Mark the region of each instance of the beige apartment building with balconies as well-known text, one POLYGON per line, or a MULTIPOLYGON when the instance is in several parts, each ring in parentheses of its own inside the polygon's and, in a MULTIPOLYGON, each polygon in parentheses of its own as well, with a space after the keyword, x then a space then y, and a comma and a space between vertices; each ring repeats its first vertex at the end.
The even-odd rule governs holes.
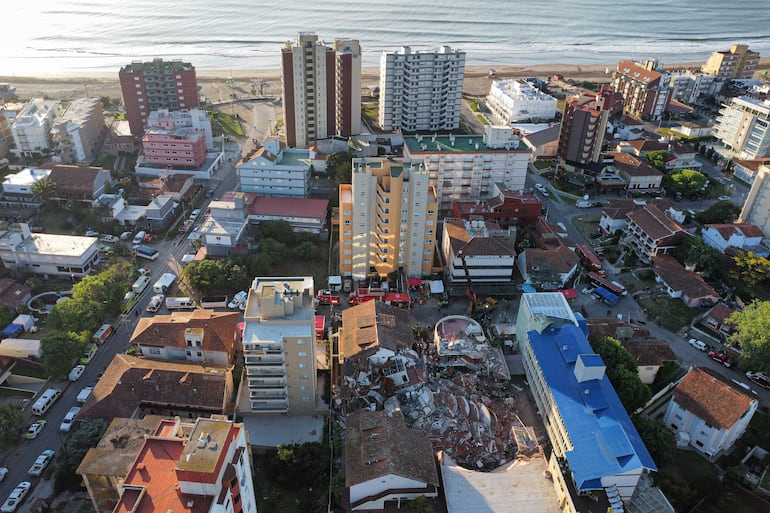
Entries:
POLYGON ((382 277, 401 268, 410 278, 431 275, 434 258, 438 216, 438 203, 435 188, 429 184, 430 177, 422 162, 403 159, 362 159, 353 159, 352 184, 342 184, 339 191, 340 219, 340 246, 339 257, 340 273, 344 276, 351 276, 355 279, 363 279, 373 270, 382 277))
POLYGON ((705 73, 720 77, 729 78, 748 79, 752 78, 754 72, 759 62, 760 53, 749 50, 747 45, 739 44, 731 46, 728 51, 719 51, 713 52, 701 69, 705 73))
POLYGON ((315 321, 314 286, 312 277, 256 277, 250 289, 244 313, 244 326, 242 338, 244 370, 237 401, 238 414, 245 417, 261 414, 276 414, 298 416, 309 416, 317 413, 316 398, 315 321))
POLYGON ((52 139, 57 161, 66 164, 72 164, 78 162, 90 162, 97 149, 106 131, 106 127, 101 100, 97 98, 80 98, 72 101, 55 121, 51 130, 52 139))

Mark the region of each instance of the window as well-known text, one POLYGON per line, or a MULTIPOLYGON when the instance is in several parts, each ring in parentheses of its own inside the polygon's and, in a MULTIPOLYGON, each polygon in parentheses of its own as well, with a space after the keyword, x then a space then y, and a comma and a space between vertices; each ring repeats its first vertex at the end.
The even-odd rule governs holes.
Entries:
POLYGON ((160 348, 154 347, 149 347, 148 349, 147 347, 148 354, 153 355, 160 355, 161 353, 160 348))
POLYGON ((301 351, 297 353, 298 357, 307 357, 308 353, 305 351, 301 351))
POLYGON ((305 339, 300 339, 296 341, 297 345, 305 345, 307 344, 307 340, 305 339))
POLYGON ((305 391, 309 390, 309 386, 307 385, 301 385, 300 388, 301 391, 305 391))
POLYGON ((308 364, 306 363, 300 363, 298 366, 299 368, 304 369, 308 367, 308 364))
POLYGON ((301 401, 310 401, 310 397, 308 396, 301 396, 301 401))
POLYGON ((307 374, 300 374, 299 378, 303 380, 307 380, 309 379, 309 375, 307 374))

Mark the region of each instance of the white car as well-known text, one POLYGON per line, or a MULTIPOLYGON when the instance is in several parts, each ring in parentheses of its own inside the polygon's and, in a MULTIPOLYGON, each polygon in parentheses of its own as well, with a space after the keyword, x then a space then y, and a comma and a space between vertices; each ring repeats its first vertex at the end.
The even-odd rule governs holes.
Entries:
POLYGON ((2 482, 4 480, 8 473, 8 468, 3 466, 4 467, 0 467, 0 482, 2 482))
POLYGON ((238 309, 245 310, 245 304, 248 298, 248 292, 244 291, 239 291, 241 292, 236 293, 233 298, 228 305, 228 308, 233 309, 238 309), (244 308, 241 308, 242 305, 244 308))
POLYGON ((93 231, 95 230, 88 229, 85 233, 85 236, 92 237, 97 237, 101 234, 97 231, 93 231))
POLYGON ((101 242, 108 243, 114 243, 119 241, 119 238, 113 235, 109 234, 104 236, 99 239, 101 242))
POLYGON ((146 306, 146 311, 152 313, 157 312, 162 304, 165 298, 164 294, 159 294, 153 296, 150 301, 147 307, 146 306))
POLYGON ((191 220, 195 221, 200 214, 200 209, 194 209, 191 213, 189 217, 190 221, 191 220))
POLYGON ((28 471, 28 475, 33 476, 40 476, 49 464, 53 458, 56 453, 52 450, 48 449, 43 451, 38 457, 28 471))
POLYGON ((64 432, 68 432, 71 430, 73 421, 75 417, 80 411, 80 407, 71 407, 69 411, 68 411, 60 425, 59 431, 64 432))
POLYGON ((704 352, 707 350, 708 346, 703 342, 694 338, 690 338, 688 342, 689 344, 690 345, 699 350, 704 352))
POLYGON ((26 496, 31 486, 31 482, 25 481, 18 484, 0 508, 0 512, 5 513, 13 513, 26 496))
POLYGON ((721 195, 723 196, 719 196, 718 199, 720 201, 730 201, 730 196, 726 195, 721 195))
POLYGON ((75 382, 81 377, 85 370, 85 365, 77 365, 70 372, 68 377, 69 381, 75 382))

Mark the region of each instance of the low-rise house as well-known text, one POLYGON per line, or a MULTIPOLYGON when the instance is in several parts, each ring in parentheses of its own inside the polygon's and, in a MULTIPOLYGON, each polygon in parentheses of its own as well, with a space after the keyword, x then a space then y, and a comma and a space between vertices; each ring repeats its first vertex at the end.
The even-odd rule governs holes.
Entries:
POLYGON ((251 203, 249 210, 249 223, 258 225, 268 221, 282 220, 288 222, 294 232, 315 234, 324 239, 328 238, 328 200, 315 198, 293 198, 289 200, 285 198, 260 196, 251 203))
POLYGON ((361 411, 345 416, 345 482, 352 511, 384 511, 387 503, 407 501, 423 496, 432 498, 437 496, 439 483, 432 444, 423 434, 406 426, 405 422, 399 418, 389 417, 382 411, 361 411))
POLYGON ((496 222, 502 228, 507 228, 511 226, 524 226, 535 223, 537 219, 541 214, 542 203, 534 194, 502 189, 503 184, 490 184, 490 196, 485 200, 471 201, 453 201, 451 208, 451 217, 469 220, 473 217, 496 222))
POLYGON ((560 128, 560 124, 557 123, 544 130, 528 134, 522 137, 522 141, 532 151, 531 156, 532 160, 541 159, 553 159, 557 157, 558 152, 560 128))
POLYGON ((760 158, 758 159, 748 159, 735 161, 733 169, 733 173, 734 177, 750 185, 753 183, 761 166, 770 166, 770 158, 760 158))
POLYGON ((637 366, 637 370, 641 381, 646 384, 651 385, 654 381, 658 371, 666 362, 674 362, 678 360, 676 355, 665 340, 654 339, 652 340, 630 340, 621 342, 622 346, 632 355, 637 366))
POLYGON ((633 210, 641 208, 648 204, 656 205, 661 210, 668 213, 673 207, 673 203, 665 199, 640 200, 626 199, 609 199, 602 210, 599 226, 605 233, 614 233, 625 230, 627 221, 626 214, 633 210))
POLYGON ((162 180, 157 178, 142 180, 139 183, 139 188, 145 197, 152 197, 160 195, 167 195, 172 197, 175 201, 179 202, 192 199, 195 189, 193 189, 195 177, 191 174, 183 173, 177 173, 162 180))
POLYGON ((208 254, 216 256, 226 256, 235 250, 241 243, 248 225, 248 209, 256 198, 256 193, 237 192, 228 194, 226 198, 209 202, 209 214, 198 231, 208 254))
POLYGON ((124 354, 117 354, 104 372, 78 414, 78 419, 110 419, 114 417, 140 418, 146 414, 187 417, 193 417, 226 414, 232 412, 233 387, 232 366, 217 367, 200 364, 163 361, 140 358, 124 354))
POLYGON ((654 151, 664 151, 668 149, 667 143, 652 139, 636 139, 638 140, 623 141, 618 144, 616 148, 616 152, 629 153, 639 157, 643 157, 648 153, 654 151))
POLYGON ((626 184, 626 190, 630 192, 645 193, 655 193, 659 191, 662 183, 663 173, 656 169, 640 158, 631 154, 622 152, 615 152, 608 155, 614 158, 613 163, 604 168, 604 173, 610 171, 615 173, 622 177, 626 184))
POLYGON ((676 141, 669 143, 667 149, 668 155, 665 160, 666 172, 681 169, 690 169, 698 171, 702 168, 702 163, 696 158, 697 153, 693 147, 676 141))
POLYGON ((0 223, 0 258, 6 268, 16 270, 20 272, 36 274, 47 276, 66 276, 72 278, 85 276, 91 272, 99 259, 97 248, 97 238, 39 233, 31 233, 28 224, 12 224, 0 223))
POLYGON ((670 127, 671 130, 680 134, 685 137, 695 139, 709 136, 712 130, 712 126, 710 122, 686 121, 679 121, 670 127))
POLYGON ((653 270, 656 276, 656 281, 664 285, 669 296, 673 298, 678 298, 691 308, 715 305, 721 298, 718 293, 699 275, 686 269, 670 255, 658 255, 652 258, 653 270))
POLYGON ((26 304, 32 296, 30 287, 23 283, 20 283, 13 279, 8 277, 0 278, 0 306, 15 310, 19 305, 26 304))
POLYGON ((516 252, 508 230, 501 230, 495 222, 478 220, 469 221, 462 219, 446 218, 443 225, 442 254, 446 263, 446 274, 450 284, 461 284, 463 289, 467 288, 469 276, 473 285, 485 284, 510 285, 515 279, 516 252))
POLYGON ((83 201, 92 203, 105 192, 105 186, 110 180, 110 171, 101 168, 70 165, 53 165, 48 179, 56 185, 54 199, 83 201))
POLYGON ((51 169, 41 169, 30 167, 12 174, 6 175, 2 183, 2 188, 4 197, 13 198, 18 198, 31 199, 33 195, 32 187, 38 182, 42 180, 48 179, 51 173, 51 169))
POLYGON ((723 303, 719 303, 706 313, 703 318, 703 322, 712 329, 723 334, 725 336, 729 336, 734 331, 734 327, 729 323, 727 322, 730 317, 736 310, 723 303))
POLYGON ((208 365, 226 366, 234 363, 237 346, 237 325, 239 318, 239 312, 219 312, 203 309, 196 309, 190 312, 173 312, 169 315, 158 315, 140 318, 130 340, 132 344, 136 344, 144 357, 162 360, 176 360, 198 362, 208 365))
POLYGON ((150 230, 161 230, 167 227, 174 219, 177 205, 174 201, 172 196, 168 195, 161 195, 153 198, 145 208, 145 218, 141 224, 143 228, 150 230))
POLYGON ((761 243, 764 236, 762 232, 757 226, 746 223, 723 223, 721 224, 711 224, 705 225, 701 235, 705 243, 723 253, 730 247, 752 252, 759 256, 766 257, 770 254, 770 250, 761 243))
POLYGON ((399 350, 410 348, 413 340, 412 327, 418 323, 409 311, 388 305, 381 301, 368 301, 361 304, 353 306, 342 311, 342 326, 339 331, 339 344, 340 356, 346 364, 352 367, 359 367, 358 362, 363 359, 371 359, 376 362, 381 363, 395 356, 399 350))
POLYGON ((580 263, 579 257, 565 245, 561 244, 557 248, 553 249, 526 248, 517 256, 517 265, 524 282, 544 290, 554 290, 564 288, 567 283, 576 273, 580 263))
POLYGON ((664 423, 676 432, 678 443, 683 446, 691 446, 709 457, 713 457, 722 452, 729 451, 737 439, 743 435, 759 405, 759 400, 749 392, 711 369, 693 367, 677 386, 673 389, 671 400, 664 415, 664 423))
POLYGON ((629 246, 643 263, 650 263, 654 256, 667 253, 682 242, 689 235, 677 222, 672 219, 656 204, 651 203, 642 205, 626 213, 626 225, 623 230, 622 242, 629 246))

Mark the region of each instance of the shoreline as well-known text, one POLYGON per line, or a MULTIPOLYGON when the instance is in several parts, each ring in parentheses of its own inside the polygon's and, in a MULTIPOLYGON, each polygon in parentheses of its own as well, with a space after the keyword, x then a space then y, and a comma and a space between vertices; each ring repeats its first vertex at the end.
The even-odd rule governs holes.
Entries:
MULTIPOLYGON (((122 98, 117 68, 114 72, 95 71, 91 72, 66 72, 42 73, 34 76, 0 76, 0 83, 7 82, 16 88, 16 95, 19 101, 36 97, 44 97, 68 100, 88 96, 122 98)), ((491 80, 488 71, 495 69, 497 79, 518 79, 530 77, 544 78, 558 74, 566 79, 604 83, 609 82, 611 74, 617 64, 559 64, 513 65, 505 64, 485 66, 465 66, 463 93, 472 96, 488 95, 491 80)), ((195 69, 202 95, 213 101, 226 99, 236 92, 245 96, 258 87, 264 96, 281 96, 280 69, 229 70, 215 69, 195 69), (224 83, 230 78, 234 79, 232 84, 224 83)), ((379 67, 367 67, 362 69, 362 87, 379 85, 379 67)), ((663 67, 667 70, 699 69, 703 61, 667 64, 663 67)), ((763 57, 757 67, 757 72, 770 70, 770 57, 763 57)))

